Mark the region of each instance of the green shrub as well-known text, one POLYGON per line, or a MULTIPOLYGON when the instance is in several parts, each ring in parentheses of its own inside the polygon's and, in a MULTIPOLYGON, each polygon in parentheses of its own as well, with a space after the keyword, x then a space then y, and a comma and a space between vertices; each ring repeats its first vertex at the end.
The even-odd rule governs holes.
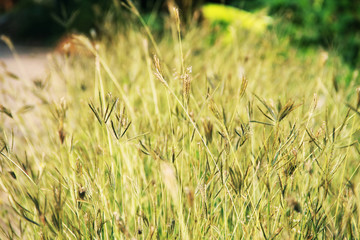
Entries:
POLYGON ((360 27, 360 1, 345 0, 341 1, 333 0, 326 1, 322 0, 259 0, 257 1, 241 1, 241 4, 234 0, 232 4, 249 9, 253 9, 263 7, 268 7, 270 15, 277 15, 283 17, 288 23, 281 30, 292 37, 292 40, 301 46, 317 45, 320 44, 324 47, 337 50, 341 52, 344 60, 354 66, 358 66, 360 58, 359 54, 360 46, 360 37, 359 33, 360 27))

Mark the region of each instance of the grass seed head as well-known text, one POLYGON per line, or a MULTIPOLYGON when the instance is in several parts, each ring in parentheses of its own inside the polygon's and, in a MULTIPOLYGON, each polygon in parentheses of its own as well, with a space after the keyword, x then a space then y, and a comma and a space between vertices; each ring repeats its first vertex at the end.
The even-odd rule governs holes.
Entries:
POLYGON ((120 217, 119 213, 115 212, 114 211, 113 216, 115 220, 115 223, 119 229, 125 236, 128 239, 132 239, 131 236, 131 235, 128 230, 126 226, 125 221, 120 217))
POLYGON ((80 198, 80 199, 84 200, 86 195, 86 188, 82 186, 81 187, 80 186, 78 190, 78 194, 80 198))
POLYGON ((242 76, 242 81, 240 91, 240 97, 242 97, 244 95, 247 88, 248 82, 247 77, 246 79, 245 75, 242 76))
POLYGON ((209 103, 209 108, 213 114, 216 118, 217 119, 220 121, 222 121, 221 115, 219 110, 213 99, 210 96, 209 103))
POLYGON ((294 110, 299 106, 294 105, 294 101, 293 100, 289 100, 285 105, 286 106, 283 106, 278 114, 278 117, 277 118, 279 122, 281 121, 287 116, 294 110))
POLYGON ((180 25, 181 21, 180 20, 179 9, 177 7, 173 7, 173 13, 176 23, 177 31, 180 32, 180 25))
POLYGON ((183 88, 183 96, 185 104, 186 106, 189 102, 190 96, 190 88, 192 79, 191 76, 192 71, 192 67, 191 66, 187 68, 184 74, 181 75, 181 77, 183 88))
POLYGON ((153 59, 154 61, 155 71, 154 73, 157 79, 161 82, 167 86, 167 82, 165 80, 163 76, 162 70, 159 58, 158 59, 157 55, 154 55, 153 59))
POLYGON ((299 213, 303 212, 302 211, 300 203, 293 197, 289 197, 286 199, 289 206, 290 207, 295 211, 299 213))
POLYGON ((61 124, 61 126, 59 128, 58 133, 61 144, 63 144, 65 140, 66 135, 65 131, 63 127, 63 124, 61 124))
POLYGON ((13 118, 13 116, 10 109, 7 108, 0 104, 0 113, 4 113, 6 115, 11 118, 13 118))
POLYGON ((210 143, 212 142, 213 130, 213 125, 209 117, 203 120, 203 126, 205 134, 206 140, 210 143))
POLYGON ((186 195, 188 204, 190 208, 192 208, 194 204, 194 192, 190 187, 186 187, 185 186, 184 191, 186 195))

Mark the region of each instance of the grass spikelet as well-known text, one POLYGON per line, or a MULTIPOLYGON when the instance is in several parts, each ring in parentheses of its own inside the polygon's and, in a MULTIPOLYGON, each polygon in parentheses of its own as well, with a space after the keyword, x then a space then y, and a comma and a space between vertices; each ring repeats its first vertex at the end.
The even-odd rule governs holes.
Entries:
POLYGON ((185 187, 184 191, 186 195, 187 199, 187 202, 190 208, 193 208, 194 202, 194 191, 189 187, 185 187))
POLYGON ((162 70, 159 58, 155 55, 153 57, 154 61, 155 71, 154 73, 157 79, 162 83, 167 86, 168 86, 166 81, 165 80, 163 76, 162 70))
POLYGON ((192 68, 190 67, 188 67, 184 74, 181 75, 182 82, 183 88, 183 94, 184 104, 186 107, 189 103, 190 95, 190 89, 192 78, 191 79, 192 68))
POLYGON ((218 120, 221 122, 222 122, 222 118, 219 110, 214 100, 210 97, 208 98, 210 98, 209 101, 209 108, 213 114, 216 118, 218 120))
POLYGON ((0 104, 0 113, 4 113, 6 115, 11 118, 13 118, 13 116, 10 110, 10 109, 7 108, 0 104))
POLYGON ((172 9, 175 20, 176 21, 176 25, 178 33, 182 32, 180 30, 180 26, 181 22, 180 20, 179 9, 177 7, 173 7, 173 9, 172 9))
POLYGON ((246 77, 245 77, 243 74, 242 79, 240 90, 240 98, 244 96, 246 90, 248 85, 248 81, 246 77))
POLYGON ((293 111, 300 105, 294 105, 294 101, 293 100, 289 100, 285 105, 286 106, 283 106, 278 114, 278 117, 277 118, 279 123, 281 121, 293 111))
POLYGON ((15 48, 12 42, 9 37, 5 36, 6 35, 1 35, 0 37, 0 41, 1 40, 8 46, 12 53, 13 52, 15 51, 15 48))
POLYGON ((203 120, 203 126, 205 134, 206 139, 208 143, 211 143, 212 142, 213 132, 213 125, 210 119, 211 118, 207 118, 203 120))

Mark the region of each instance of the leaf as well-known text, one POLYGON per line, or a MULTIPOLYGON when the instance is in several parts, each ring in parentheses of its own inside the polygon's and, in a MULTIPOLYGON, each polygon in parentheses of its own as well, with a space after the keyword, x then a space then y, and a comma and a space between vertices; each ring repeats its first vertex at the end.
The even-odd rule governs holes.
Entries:
POLYGON ((278 115, 278 121, 280 122, 282 120, 293 111, 299 106, 301 105, 294 105, 294 101, 293 100, 289 100, 285 105, 285 106, 282 107, 278 115))
POLYGON ((263 115, 271 121, 275 121, 275 119, 273 119, 265 113, 263 111, 260 107, 257 106, 257 107, 263 115))
POLYGON ((347 106, 352 110, 359 115, 360 115, 360 113, 357 109, 350 105, 351 104, 346 103, 347 106))
POLYGON ((102 122, 97 110, 95 109, 93 104, 91 103, 88 104, 92 111, 96 117, 100 124, 101 126, 102 124, 102 122))
POLYGON ((269 126, 274 126, 274 124, 270 123, 263 122, 254 120, 252 120, 249 122, 261 124, 269 126))
POLYGON ((54 21, 60 25, 65 28, 66 26, 66 22, 64 21, 59 17, 55 14, 51 13, 50 15, 54 21))
POLYGON ((34 109, 34 106, 32 105, 26 105, 22 107, 17 111, 17 114, 21 114, 25 113, 34 109))
POLYGON ((359 86, 356 90, 357 94, 357 101, 356 108, 357 110, 360 106, 360 88, 359 86))
POLYGON ((360 143, 360 129, 357 129, 352 135, 352 139, 355 140, 360 143))
POLYGON ((5 75, 15 80, 19 80, 19 77, 15 74, 9 71, 7 71, 6 70, 5 75))
POLYGON ((7 115, 8 117, 13 118, 11 111, 7 108, 2 105, 0 105, 0 113, 3 113, 7 115))
POLYGON ((14 171, 9 171, 9 174, 15 179, 17 179, 16 175, 14 171))
MULTIPOLYGON (((113 112, 114 108, 116 105, 118 101, 118 98, 116 98, 115 101, 114 101, 112 106, 110 110, 107 115, 105 114, 105 118, 104 122, 107 123, 108 119, 109 119, 112 112, 113 112)), ((107 108, 106 112, 107 114, 108 109, 107 108)))
POLYGON ((130 122, 125 129, 121 136, 122 138, 124 136, 128 129, 131 124, 131 122, 130 122))
POLYGON ((111 126, 114 134, 117 140, 118 138, 119 140, 119 137, 114 125, 113 121, 111 119, 110 123, 111 121, 111 126))
POLYGON ((306 128, 307 129, 305 129, 309 137, 311 138, 311 142, 315 142, 313 143, 320 149, 322 149, 317 142, 317 141, 310 131, 306 128))
POLYGON ((5 41, 5 43, 9 48, 12 52, 13 51, 15 50, 14 46, 9 37, 5 36, 6 35, 1 35, 0 38, 4 43, 5 41))
POLYGON ((274 121, 277 121, 277 118, 274 112, 270 106, 262 99, 256 95, 255 96, 266 108, 273 118, 274 121))

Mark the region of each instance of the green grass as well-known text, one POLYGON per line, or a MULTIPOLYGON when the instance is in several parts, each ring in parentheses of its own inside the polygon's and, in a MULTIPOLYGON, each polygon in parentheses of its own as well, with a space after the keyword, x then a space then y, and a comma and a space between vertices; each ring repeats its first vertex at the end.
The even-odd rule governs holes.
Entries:
POLYGON ((345 82, 345 78, 357 75, 344 66, 334 52, 325 60, 323 51, 315 50, 305 55, 290 47, 287 40, 268 32, 263 36, 239 29, 233 29, 232 42, 222 41, 219 34, 211 46, 214 31, 205 25, 190 27, 179 37, 176 12, 161 37, 149 41, 149 31, 135 26, 108 39, 98 41, 98 51, 82 37, 78 37, 97 57, 65 57, 62 61, 54 57, 48 80, 34 85, 21 79, 24 86, 20 93, 9 84, 3 86, 3 94, 18 101, 4 102, 0 114, 1 142, 0 173, 2 238, 39 239, 283 239, 360 239, 359 220, 359 152, 360 130, 359 95, 354 80, 345 82), (31 96, 36 99, 34 108, 24 107, 31 96), (58 90, 57 85, 66 86, 64 91, 58 90))

